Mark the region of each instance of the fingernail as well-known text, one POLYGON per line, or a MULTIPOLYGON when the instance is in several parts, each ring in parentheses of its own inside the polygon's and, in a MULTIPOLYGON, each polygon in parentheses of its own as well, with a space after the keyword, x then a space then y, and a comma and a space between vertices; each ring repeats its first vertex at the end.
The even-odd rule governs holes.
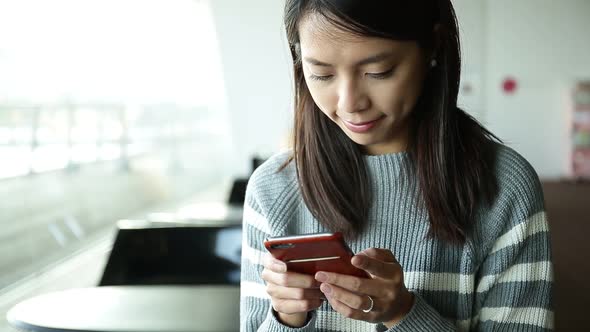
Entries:
POLYGON ((355 262, 352 262, 352 259, 351 262, 352 264, 356 266, 361 268, 365 266, 365 259, 359 256, 354 256, 353 258, 355 262))
POLYGON ((327 276, 326 274, 322 272, 318 272, 317 274, 316 272, 315 278, 317 281, 324 282, 327 280, 327 276))
POLYGON ((322 284, 320 288, 321 291, 326 294, 330 294, 332 290, 330 286, 327 284, 322 284))
POLYGON ((279 263, 273 263, 274 268, 279 272, 286 272, 286 268, 285 264, 279 263))

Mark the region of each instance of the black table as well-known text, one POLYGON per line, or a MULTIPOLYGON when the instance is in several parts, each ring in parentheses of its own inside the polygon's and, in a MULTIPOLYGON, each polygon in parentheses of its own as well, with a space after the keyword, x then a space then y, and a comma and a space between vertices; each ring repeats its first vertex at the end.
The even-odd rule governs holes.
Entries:
POLYGON ((23 301, 12 308, 6 316, 11 326, 24 331, 69 331, 132 332, 189 332, 205 331, 210 332, 239 330, 239 286, 112 286, 74 289, 45 294, 23 301))

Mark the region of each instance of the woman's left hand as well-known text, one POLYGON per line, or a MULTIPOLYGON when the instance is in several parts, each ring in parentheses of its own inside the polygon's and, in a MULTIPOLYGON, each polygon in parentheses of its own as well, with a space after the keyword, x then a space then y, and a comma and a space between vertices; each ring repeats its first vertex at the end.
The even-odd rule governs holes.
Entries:
POLYGON ((381 322, 389 328, 401 320, 412 308, 414 298, 404 285, 402 268, 390 250, 372 248, 363 251, 354 256, 351 261, 354 266, 369 273, 370 278, 363 278, 327 272, 317 272, 315 276, 316 280, 322 283, 320 289, 325 295, 333 309, 337 311, 346 317, 376 323, 381 322), (368 312, 362 311, 371 308, 368 312))

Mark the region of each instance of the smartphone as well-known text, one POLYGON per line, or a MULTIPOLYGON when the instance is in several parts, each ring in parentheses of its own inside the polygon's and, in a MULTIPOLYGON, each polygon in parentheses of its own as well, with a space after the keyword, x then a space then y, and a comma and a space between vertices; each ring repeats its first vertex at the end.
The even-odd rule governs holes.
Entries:
POLYGON ((306 274, 313 275, 318 271, 332 272, 361 277, 368 278, 369 276, 366 272, 353 266, 350 261, 354 254, 344 241, 343 236, 339 231, 334 233, 320 233, 267 238, 264 243, 266 249, 270 252, 273 257, 286 263, 288 268, 286 270, 306 274))

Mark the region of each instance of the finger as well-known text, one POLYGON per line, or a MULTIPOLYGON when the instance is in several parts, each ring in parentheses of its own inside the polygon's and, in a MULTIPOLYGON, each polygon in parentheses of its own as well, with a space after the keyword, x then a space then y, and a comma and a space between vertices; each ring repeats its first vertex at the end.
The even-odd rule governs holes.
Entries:
POLYGON ((268 283, 266 289, 268 294, 272 297, 278 299, 304 300, 318 299, 325 300, 325 295, 318 289, 311 289, 297 288, 285 287, 270 283, 268 283))
POLYGON ((345 317, 353 319, 361 320, 367 317, 365 316, 369 314, 363 313, 364 312, 352 308, 343 303, 337 299, 332 297, 327 297, 327 299, 331 307, 345 317))
POLYGON ((354 256, 351 260, 352 265, 361 269, 376 277, 382 278, 389 279, 395 278, 401 271, 399 264, 396 262, 385 262, 379 259, 377 259, 361 254, 359 254, 354 256))
POLYGON ((271 254, 267 254, 263 256, 263 265, 264 267, 277 273, 283 273, 287 271, 287 267, 285 263, 279 260, 274 258, 271 254))
POLYGON ((370 248, 362 251, 357 254, 363 254, 366 256, 386 262, 390 262, 391 263, 395 262, 397 263, 398 262, 395 256, 391 251, 387 249, 375 248, 370 248))
POLYGON ((320 286, 320 290, 325 294, 327 298, 331 299, 335 299, 349 307, 356 310, 363 310, 371 307, 371 299, 369 299, 368 295, 360 295, 334 285, 324 283, 320 286))
POLYGON ((317 272, 315 276, 315 280, 319 282, 335 285, 355 293, 362 294, 369 294, 375 296, 379 295, 381 291, 376 281, 372 279, 363 278, 335 273, 327 272, 317 272))
POLYGON ((286 287, 301 288, 319 288, 319 283, 313 277, 309 275, 292 272, 278 273, 265 268, 261 274, 262 279, 268 283, 272 283, 278 285, 286 287))
POLYGON ((272 302, 273 309, 277 312, 279 312, 287 314, 291 314, 311 311, 316 309, 320 307, 323 301, 318 299, 306 300, 295 300, 277 299, 272 302))

